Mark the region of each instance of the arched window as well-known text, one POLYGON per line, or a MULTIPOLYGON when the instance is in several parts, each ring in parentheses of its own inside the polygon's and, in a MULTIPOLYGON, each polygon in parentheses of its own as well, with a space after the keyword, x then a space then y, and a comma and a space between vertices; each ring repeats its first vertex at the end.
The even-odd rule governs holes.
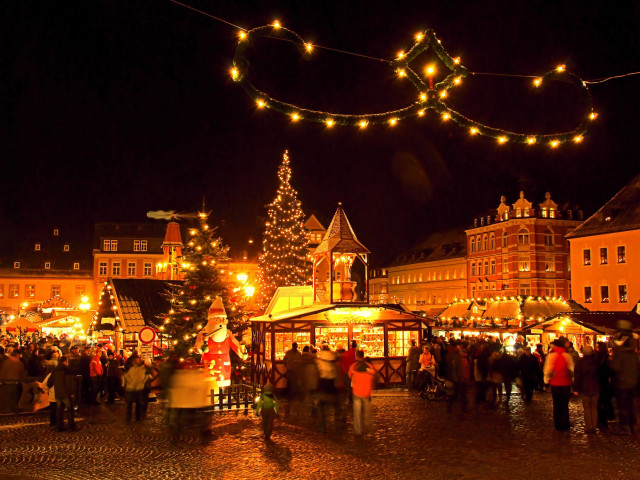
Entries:
POLYGON ((487 275, 489 274, 489 264, 488 260, 485 260, 484 265, 484 274, 487 275))
POLYGON ((475 252, 475 237, 472 236, 470 240, 470 252, 475 252))
POLYGON ((522 228, 518 233, 518 244, 521 245, 527 245, 530 243, 529 240, 529 231, 524 228, 522 228))
POLYGON ((545 230, 545 245, 548 246, 553 246, 554 244, 554 235, 550 228, 547 228, 546 232, 545 230))
POLYGON ((493 232, 490 234, 489 249, 491 250, 495 249, 495 235, 493 232))
POLYGON ((485 252, 488 248, 488 236, 485 234, 483 238, 483 250, 485 250, 485 252))
POLYGON ((476 275, 476 264, 475 262, 471 262, 471 275, 474 276, 476 275))

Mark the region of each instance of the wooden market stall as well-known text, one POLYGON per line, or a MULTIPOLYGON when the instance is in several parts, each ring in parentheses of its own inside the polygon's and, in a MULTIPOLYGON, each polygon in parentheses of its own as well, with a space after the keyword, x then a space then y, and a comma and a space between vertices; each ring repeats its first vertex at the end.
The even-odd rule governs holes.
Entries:
POLYGON ((634 312, 614 312, 594 311, 592 312, 569 312, 555 315, 543 321, 523 327, 522 332, 528 342, 537 343, 542 343, 546 350, 549 344, 558 337, 563 336, 573 343, 576 350, 580 351, 583 346, 588 345, 594 347, 599 341, 608 342, 616 330, 618 320, 625 320, 630 322, 635 332, 640 332, 640 316, 634 312))
MULTIPOLYGON (((459 300, 452 303, 439 315, 433 319, 433 334, 437 336, 454 336, 452 337, 485 335, 498 337, 508 349, 514 346, 517 336, 521 336, 525 327, 539 324, 558 315, 587 312, 588 311, 574 301, 558 298, 522 296, 510 297, 497 297, 492 298, 459 300)), ((540 338, 535 338, 532 331, 528 330, 530 336, 527 340, 532 343, 540 343, 540 338)))
POLYGON ((356 341, 379 373, 381 381, 385 384, 404 383, 406 358, 411 340, 421 341, 424 317, 412 313, 396 305, 368 305, 368 251, 357 239, 342 207, 339 206, 322 241, 313 253, 313 285, 306 287, 282 287, 278 289, 263 316, 252 318, 252 363, 254 380, 262 384, 269 383, 281 388, 286 385, 283 360, 285 353, 295 341, 301 350, 306 344, 319 348, 324 341, 334 350, 341 346, 348 349, 352 339, 356 341))

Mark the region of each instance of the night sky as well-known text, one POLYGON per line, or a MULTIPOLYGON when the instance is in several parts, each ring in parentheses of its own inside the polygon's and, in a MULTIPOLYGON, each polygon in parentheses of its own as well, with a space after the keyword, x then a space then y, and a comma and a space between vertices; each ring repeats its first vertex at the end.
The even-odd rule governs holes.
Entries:
MULTIPOLYGON (((18 240, 22 231, 56 223, 79 233, 92 232, 95 221, 145 222, 147 210, 196 211, 205 195, 215 223, 223 221, 225 240, 237 249, 263 232, 266 208, 277 188, 276 172, 284 150, 289 149, 295 185, 306 213, 315 213, 326 226, 340 200, 360 240, 373 251, 373 264, 384 263, 434 230, 469 225, 476 214, 498 205, 501 194, 514 203, 521 189, 537 204, 548 190, 558 204, 580 205, 589 216, 640 171, 637 161, 640 101, 640 75, 590 86, 599 117, 581 145, 566 145, 554 151, 544 146, 498 145, 491 138, 471 137, 464 129, 442 122, 432 113, 424 119, 410 119, 395 128, 372 126, 363 131, 353 127, 326 128, 316 123, 292 122, 278 113, 259 110, 229 76, 238 30, 164 0, 112 0, 73 2, 6 0, 0 3, 0 152, 2 164, 0 216, 6 241, 18 240)), ((348 1, 334 2, 298 0, 290 2, 184 0, 195 7, 249 29, 278 20, 310 42, 387 59, 410 47, 414 34, 430 26, 451 55, 460 57, 470 71, 540 76, 560 63, 584 79, 593 79, 640 70, 640 6, 639 2, 529 1, 348 1)), ((403 107, 417 96, 413 88, 382 63, 321 50, 305 61, 289 43, 266 39, 258 42, 251 58, 251 80, 274 97, 311 108, 342 113, 376 112, 403 107)), ((533 89, 529 78, 469 76, 451 97, 451 104, 467 116, 494 126, 532 133, 570 130, 581 120, 574 92, 560 81, 541 92, 533 89)), ((417 59, 416 71, 430 59, 417 59)))

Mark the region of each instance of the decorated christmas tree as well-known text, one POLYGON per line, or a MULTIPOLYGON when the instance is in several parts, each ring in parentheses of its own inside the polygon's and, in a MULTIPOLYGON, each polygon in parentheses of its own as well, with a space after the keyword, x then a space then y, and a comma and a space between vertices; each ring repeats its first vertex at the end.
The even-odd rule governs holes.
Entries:
POLYGON ((263 239, 263 251, 259 258, 259 286, 260 290, 259 302, 261 307, 265 308, 278 287, 283 286, 306 285, 310 280, 310 264, 307 258, 307 248, 308 241, 307 232, 304 226, 304 216, 300 202, 297 197, 298 193, 291 185, 291 168, 287 150, 285 151, 282 162, 278 171, 279 185, 275 199, 268 207, 268 219, 263 239))
POLYGON ((175 282, 168 293, 172 308, 164 317, 163 333, 168 334, 171 351, 181 357, 197 352, 194 346, 197 334, 207 325, 209 308, 212 303, 217 297, 221 297, 228 316, 228 329, 239 337, 248 325, 242 311, 235 304, 233 296, 234 285, 225 271, 224 263, 227 259, 228 248, 223 243, 221 238, 215 236, 215 228, 210 228, 207 224, 207 214, 202 211, 199 215, 199 225, 189 229, 189 237, 181 258, 181 276, 184 282, 175 282))

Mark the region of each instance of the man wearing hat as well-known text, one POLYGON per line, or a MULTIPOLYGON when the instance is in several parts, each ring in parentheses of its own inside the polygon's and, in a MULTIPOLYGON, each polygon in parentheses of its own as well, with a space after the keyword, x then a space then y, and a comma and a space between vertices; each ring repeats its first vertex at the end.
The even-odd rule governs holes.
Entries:
POLYGON ((638 382, 638 376, 640 371, 637 351, 637 336, 631 331, 632 325, 630 321, 620 320, 617 325, 617 332, 613 340, 613 353, 610 366, 613 373, 613 382, 616 392, 616 398, 618 406, 618 415, 619 429, 614 433, 627 434, 634 433, 635 429, 636 419, 634 404, 634 395, 638 382))

